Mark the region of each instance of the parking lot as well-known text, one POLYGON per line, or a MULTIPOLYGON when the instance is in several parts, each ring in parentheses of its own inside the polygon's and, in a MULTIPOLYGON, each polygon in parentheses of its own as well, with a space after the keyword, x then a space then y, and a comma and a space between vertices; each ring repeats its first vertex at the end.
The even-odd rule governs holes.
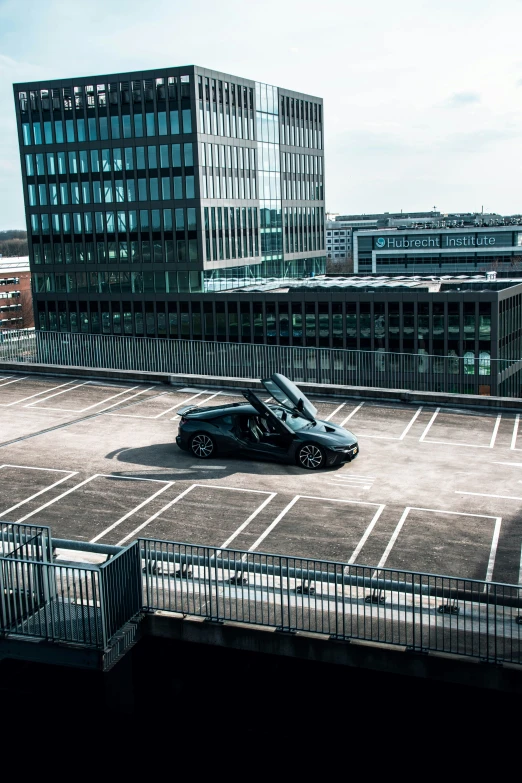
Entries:
POLYGON ((315 400, 319 417, 350 428, 358 438, 361 453, 353 463, 318 472, 305 471, 296 466, 229 458, 200 461, 176 448, 177 410, 185 404, 213 405, 244 400, 240 393, 198 388, 173 388, 152 384, 90 381, 0 373, 0 519, 50 525, 54 536, 110 544, 126 544, 137 536, 395 568, 512 583, 522 582, 521 568, 522 436, 518 414, 340 399, 315 400))

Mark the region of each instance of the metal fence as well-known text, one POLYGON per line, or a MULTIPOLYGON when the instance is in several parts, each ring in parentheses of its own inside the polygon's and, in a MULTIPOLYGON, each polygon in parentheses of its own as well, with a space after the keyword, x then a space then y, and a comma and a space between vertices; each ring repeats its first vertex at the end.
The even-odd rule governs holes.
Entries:
POLYGON ((140 337, 35 331, 22 330, 5 336, 0 346, 0 360, 15 362, 35 362, 47 364, 177 374, 258 379, 279 371, 297 383, 310 383, 466 394, 479 394, 512 397, 522 397, 522 360, 491 359, 485 354, 481 358, 363 351, 320 348, 308 348, 239 343, 228 343, 140 337))
POLYGON ((322 634, 342 640, 357 639, 402 646, 418 651, 435 651, 474 657, 490 662, 522 663, 522 586, 509 585, 383 568, 370 567, 235 550, 226 550, 166 541, 140 539, 144 570, 144 604, 148 610, 163 610, 204 617, 214 621, 231 621, 274 627, 284 631, 304 631, 322 634))

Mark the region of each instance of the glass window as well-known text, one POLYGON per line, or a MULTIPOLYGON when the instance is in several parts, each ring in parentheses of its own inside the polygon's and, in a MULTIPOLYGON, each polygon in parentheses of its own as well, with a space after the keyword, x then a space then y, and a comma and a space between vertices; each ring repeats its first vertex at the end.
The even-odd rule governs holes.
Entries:
POLYGON ((99 155, 99 151, 97 150, 91 150, 90 154, 91 158, 91 171, 94 173, 98 173, 100 170, 99 155))
POLYGON ((26 172, 27 176, 34 176, 34 159, 32 154, 26 154, 25 156, 26 168, 26 172))
POLYGON ((173 167, 181 167, 181 144, 172 144, 172 163, 173 167))
POLYGON ((150 195, 150 200, 159 200, 158 183, 158 177, 152 177, 149 179, 150 195))
POLYGON ((133 157, 133 149, 129 147, 130 148, 125 148, 124 152, 125 160, 125 167, 126 171, 133 170, 134 166, 133 157))
POLYGON ((93 184, 93 197, 94 203, 101 203, 102 200, 101 195, 101 185, 100 181, 94 179, 93 184))
POLYGON ((194 175, 190 175, 186 177, 186 197, 187 199, 194 198, 195 196, 194 183, 194 175))
POLYGON ((146 124, 147 136, 156 136, 155 119, 154 112, 146 112, 146 124))
POLYGON ((23 123, 22 125, 23 139, 24 145, 31 145, 32 142, 31 137, 30 128, 30 124, 28 123, 23 123))
POLYGON ((100 140, 106 140, 109 138, 108 129, 108 118, 105 116, 99 116, 100 136, 100 140))
POLYGON ((157 150, 155 146, 148 146, 148 163, 149 169, 157 169, 157 150))
POLYGON ((44 133, 45 143, 48 144, 53 144, 52 123, 49 121, 45 121, 44 124, 44 133))
POLYGON ((151 212, 151 226, 153 231, 157 231, 161 230, 160 214, 160 210, 154 209, 151 212))
POLYGON ((36 191, 36 187, 33 183, 28 185, 28 189, 29 205, 32 206, 37 206, 36 191))
POLYGON ((170 120, 171 134, 176 135, 180 133, 179 120, 179 110, 170 110, 170 120))
POLYGON ((147 210, 140 210, 140 227, 142 231, 144 230, 148 231, 149 227, 149 215, 147 210))
POLYGON ((69 173, 74 174, 78 173, 77 162, 77 156, 75 151, 72 151, 68 153, 69 166, 69 173))
POLYGON ((87 150, 81 150, 79 154, 80 162, 80 172, 83 173, 88 173, 89 169, 88 158, 88 154, 87 150))
POLYGON ((198 256, 197 239, 189 239, 188 243, 189 247, 189 261, 194 262, 198 260, 198 256))
POLYGON ((114 213, 112 212, 107 212, 106 215, 106 229, 108 233, 114 233, 115 229, 114 213))
POLYGON ((42 142, 41 124, 40 122, 37 122, 33 123, 33 132, 34 144, 41 144, 42 142))
POLYGON ((46 185, 42 184, 38 186, 39 194, 39 202, 41 206, 43 206, 47 205, 47 196, 46 185))
POLYGON ((122 153, 121 148, 113 148, 113 168, 114 172, 123 170, 123 166, 122 153))
POLYGON ((185 225, 184 218, 184 210, 181 208, 179 208, 175 210, 175 218, 176 230, 184 230, 185 225))
POLYGON ((184 149, 184 160, 185 166, 193 166, 193 148, 192 143, 186 143, 183 145, 184 149))
POLYGON ((68 143, 73 142, 75 141, 75 137, 74 122, 72 119, 67 119, 66 122, 66 138, 68 143))
POLYGON ((138 170, 145 169, 145 147, 136 147, 136 167, 138 170))
POLYGON ((129 220, 129 230, 132 231, 137 231, 138 224, 137 223, 137 215, 136 211, 132 210, 128 212, 129 220))
POLYGON ((178 176, 173 178, 174 182, 174 199, 179 199, 183 198, 182 191, 182 176, 178 176))
POLYGON ((183 133, 187 134, 192 132, 191 111, 190 109, 183 109, 182 111, 183 129, 183 133))
POLYGON ((104 180, 103 186, 104 192, 104 199, 105 203, 113 203, 113 197, 112 182, 109 180, 104 180))
POLYGON ((124 189, 123 180, 115 180, 115 185, 116 201, 119 202, 123 202, 124 200, 124 189))
POLYGON ((173 226, 172 221, 172 210, 170 209, 164 209, 163 212, 163 222, 164 230, 167 231, 171 231, 173 226))
POLYGON ((160 164, 161 168, 168 168, 169 164, 168 145, 161 145, 160 148, 160 164))
POLYGON ((55 130, 55 137, 56 143, 63 143, 64 141, 63 123, 60 119, 60 121, 56 121, 54 122, 55 130))
POLYGON ((45 173, 44 162, 44 155, 40 153, 39 152, 36 156, 36 167, 37 175, 42 177, 45 173))
POLYGON ((113 139, 120 139, 120 129, 119 118, 116 114, 111 117, 111 134, 113 139))
POLYGON ((187 224, 188 230, 197 230, 196 215, 196 208, 187 208, 187 224))
POLYGON ((162 183, 162 199, 165 200, 169 200, 171 196, 170 195, 170 178, 168 177, 162 177, 161 181, 162 183))
POLYGON ((89 204, 90 202, 90 188, 89 183, 87 180, 86 182, 82 182, 82 199, 84 204, 89 204))
POLYGON ((143 137, 143 116, 140 114, 134 114, 133 121, 134 119, 134 137, 143 137))
POLYGON ((62 205, 67 205, 68 203, 68 187, 67 183, 60 183, 60 200, 62 205))
POLYGON ((138 178, 138 201, 147 201, 147 195, 146 178, 138 178))
POLYGON ((123 133, 123 138, 131 138, 132 136, 131 122, 130 115, 122 115, 123 133))
POLYGON ((89 138, 90 141, 96 141, 97 139, 97 135, 96 118, 91 116, 88 120, 88 124, 89 138))
POLYGON ((134 179, 127 179, 126 183, 127 189, 127 201, 132 202, 136 200, 136 196, 135 183, 134 179))
POLYGON ((85 120, 83 119, 77 119, 77 138, 79 142, 83 142, 86 141, 86 137, 85 120))
POLYGON ((167 120, 165 111, 158 111, 158 125, 159 135, 167 135, 167 120))
POLYGON ((102 172, 111 172, 111 151, 108 149, 102 149, 102 172))

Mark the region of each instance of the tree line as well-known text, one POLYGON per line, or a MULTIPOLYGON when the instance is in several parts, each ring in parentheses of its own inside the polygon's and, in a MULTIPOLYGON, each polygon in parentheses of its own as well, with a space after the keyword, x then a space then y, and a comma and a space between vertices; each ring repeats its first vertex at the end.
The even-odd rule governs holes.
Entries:
POLYGON ((27 256, 28 254, 27 232, 20 230, 5 230, 0 232, 0 255, 5 258, 10 257, 27 256))

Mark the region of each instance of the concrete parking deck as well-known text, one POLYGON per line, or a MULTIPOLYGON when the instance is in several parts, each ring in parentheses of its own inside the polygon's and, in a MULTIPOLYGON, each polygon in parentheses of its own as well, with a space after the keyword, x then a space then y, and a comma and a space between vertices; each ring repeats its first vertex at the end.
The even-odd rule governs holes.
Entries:
POLYGON ((186 403, 213 405, 243 400, 240 392, 187 387, 174 389, 152 383, 27 376, 5 372, 0 377, 0 515, 1 519, 51 525, 54 536, 111 544, 124 544, 139 536, 429 572, 512 583, 521 583, 522 497, 522 435, 517 412, 484 411, 342 398, 315 399, 320 417, 348 427, 357 435, 362 453, 352 464, 315 473, 290 465, 219 457, 206 463, 176 448, 177 409, 186 403))

